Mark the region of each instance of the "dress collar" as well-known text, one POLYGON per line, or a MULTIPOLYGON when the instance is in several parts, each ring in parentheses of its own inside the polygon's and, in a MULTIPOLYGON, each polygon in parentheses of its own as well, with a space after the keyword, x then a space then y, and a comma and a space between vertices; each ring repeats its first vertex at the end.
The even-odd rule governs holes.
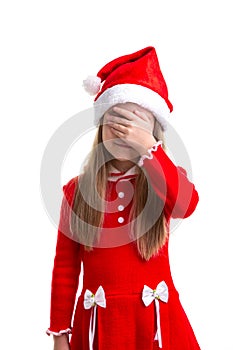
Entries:
POLYGON ((108 181, 113 181, 115 182, 119 180, 127 180, 131 178, 135 178, 138 174, 138 167, 135 165, 130 168, 130 169, 125 172, 121 172, 112 165, 110 165, 109 173, 108 177, 108 181))

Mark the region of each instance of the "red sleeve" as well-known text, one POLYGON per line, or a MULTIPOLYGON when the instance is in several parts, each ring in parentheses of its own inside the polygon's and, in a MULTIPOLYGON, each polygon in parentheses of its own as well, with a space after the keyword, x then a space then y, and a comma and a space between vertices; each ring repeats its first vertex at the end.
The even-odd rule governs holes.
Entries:
POLYGON ((57 240, 56 251, 52 276, 51 295, 50 323, 50 327, 47 331, 47 334, 53 333, 58 335, 67 332, 71 329, 71 322, 73 313, 81 266, 80 245, 72 239, 67 237, 68 232, 65 234, 62 233, 61 227, 68 229, 69 225, 69 216, 67 212, 67 203, 71 206, 72 204, 76 181, 73 179, 66 184, 63 188, 64 194, 61 207, 60 218, 57 240))
POLYGON ((161 146, 159 146, 156 151, 152 151, 152 159, 144 158, 143 166, 147 173, 151 184, 157 194, 164 202, 164 211, 167 218, 171 217, 176 218, 185 218, 191 215, 195 209, 199 199, 195 186, 188 180, 186 172, 184 169, 174 164, 165 152, 161 146))

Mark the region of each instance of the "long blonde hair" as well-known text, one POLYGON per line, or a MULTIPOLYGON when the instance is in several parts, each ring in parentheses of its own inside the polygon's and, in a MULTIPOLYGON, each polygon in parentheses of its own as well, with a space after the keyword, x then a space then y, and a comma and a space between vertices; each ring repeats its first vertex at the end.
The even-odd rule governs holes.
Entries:
MULTIPOLYGON (((83 173, 79 176, 78 183, 75 192, 70 225, 73 236, 80 242, 85 242, 85 249, 90 251, 97 240, 98 242, 100 229, 103 226, 105 206, 104 200, 106 197, 106 189, 111 161, 111 157, 103 144, 102 137, 102 123, 100 122, 88 160, 83 173)), ((165 244, 167 237, 167 231, 166 222, 163 211, 163 202, 154 191, 142 169, 138 166, 138 174, 136 178, 135 188, 130 215, 130 220, 134 219, 134 226, 132 229, 139 253, 143 259, 148 260, 153 256, 158 253, 159 249, 165 244), (143 215, 138 215, 143 212, 143 215)), ((160 124, 155 120, 153 135, 158 140, 162 140, 164 146, 164 136, 160 124)))

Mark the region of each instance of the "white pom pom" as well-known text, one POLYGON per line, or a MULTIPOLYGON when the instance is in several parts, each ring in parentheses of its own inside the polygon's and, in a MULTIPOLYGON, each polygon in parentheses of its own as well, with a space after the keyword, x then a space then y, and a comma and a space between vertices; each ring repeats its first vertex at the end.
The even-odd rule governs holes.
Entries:
POLYGON ((88 76, 83 82, 83 86, 86 91, 91 95, 95 95, 100 91, 101 85, 101 79, 97 76, 88 76))

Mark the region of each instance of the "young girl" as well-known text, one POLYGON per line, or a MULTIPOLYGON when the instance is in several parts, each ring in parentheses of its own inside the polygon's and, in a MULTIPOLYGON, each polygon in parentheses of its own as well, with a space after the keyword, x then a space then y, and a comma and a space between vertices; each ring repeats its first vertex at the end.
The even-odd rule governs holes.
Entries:
POLYGON ((82 174, 72 179, 63 187, 64 193, 61 211, 52 281, 51 304, 51 323, 47 333, 54 335, 54 350, 147 350, 158 349, 169 350, 196 350, 200 349, 191 326, 179 300, 179 296, 172 279, 168 256, 169 224, 170 218, 185 218, 191 215, 195 209, 198 201, 198 195, 193 184, 189 181, 183 168, 176 166, 166 154, 163 136, 167 116, 172 110, 172 105, 169 101, 167 87, 160 68, 154 47, 148 47, 135 53, 117 58, 104 66, 99 72, 95 80, 90 78, 84 82, 84 87, 96 95, 94 104, 95 112, 95 121, 98 128, 92 151, 82 174), (76 293, 78 286, 81 263, 83 263, 83 288, 75 308, 76 293))

